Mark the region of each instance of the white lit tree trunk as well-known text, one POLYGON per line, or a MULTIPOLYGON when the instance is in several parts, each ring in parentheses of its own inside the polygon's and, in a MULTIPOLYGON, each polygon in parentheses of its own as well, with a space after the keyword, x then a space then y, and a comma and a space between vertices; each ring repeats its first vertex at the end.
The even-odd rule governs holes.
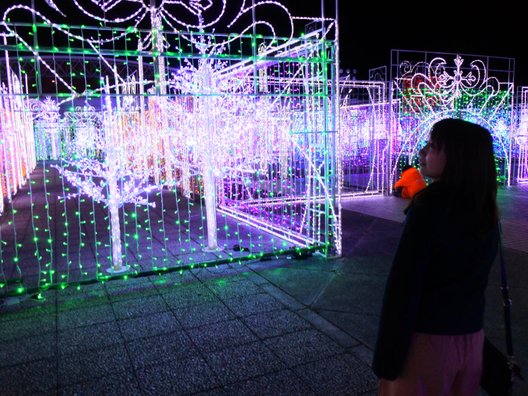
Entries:
MULTIPOLYGON (((190 165, 188 159, 189 158, 186 158, 182 159, 182 173, 181 180, 182 186, 183 196, 189 199, 191 195, 191 178, 190 165)), ((181 154, 184 155, 186 154, 181 154)))
POLYGON ((211 103, 212 99, 212 74, 209 65, 205 65, 202 69, 203 73, 202 78, 202 89, 205 95, 201 97, 200 115, 201 125, 205 130, 206 148, 203 153, 204 169, 202 177, 205 205, 206 209, 207 231, 207 251, 219 250, 218 245, 216 213, 216 191, 215 168, 213 155, 215 150, 214 143, 214 138, 216 135, 216 121, 213 112, 214 104, 211 103))
POLYGON ((216 186, 214 172, 211 166, 203 173, 203 183, 206 212, 207 226, 207 237, 208 237, 206 250, 211 251, 218 250, 216 210, 216 186))
POLYGON ((107 161, 108 171, 107 175, 108 193, 108 208, 111 232, 112 265, 108 272, 115 273, 123 272, 127 270, 127 268, 123 266, 121 237, 119 215, 119 193, 116 172, 118 165, 118 161, 115 154, 115 149, 111 148, 107 151, 107 161))

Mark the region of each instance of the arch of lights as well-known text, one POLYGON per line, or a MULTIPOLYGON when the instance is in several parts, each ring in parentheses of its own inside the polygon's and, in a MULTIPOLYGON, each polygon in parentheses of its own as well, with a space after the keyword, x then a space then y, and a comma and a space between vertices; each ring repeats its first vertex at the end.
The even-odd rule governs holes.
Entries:
POLYGON ((513 80, 514 62, 513 58, 484 57, 456 54, 441 54, 396 50, 392 50, 391 74, 393 97, 397 104, 391 117, 398 120, 396 128, 391 131, 389 187, 393 185, 404 164, 409 163, 418 166, 418 152, 428 139, 428 134, 433 123, 440 118, 449 117, 457 117, 483 125, 490 130, 493 136, 500 184, 510 185, 515 174, 513 164, 522 152, 515 143, 516 135, 521 136, 515 127, 516 123, 514 115, 514 87, 513 80))
MULTIPOLYGON (((215 23, 226 16, 226 1, 212 2, 162 2, 158 8, 140 1, 92 1, 91 8, 81 0, 73 0, 77 8, 101 24, 97 27, 56 24, 36 10, 20 5, 9 8, 4 15, 2 87, 0 92, 1 182, 3 201, 0 210, 0 294, 19 293, 98 280, 258 258, 302 250, 316 250, 325 255, 340 253, 340 217, 336 203, 339 193, 336 159, 336 43, 332 38, 336 22, 326 17, 295 17, 278 1, 253 2, 230 15, 229 27, 242 26, 238 33, 214 33, 215 23), (257 16, 263 7, 289 20, 289 34, 278 36, 272 23, 257 16), (28 12, 34 23, 10 22, 11 13, 28 12), (182 14, 195 22, 183 21, 182 14), (308 33, 299 32, 309 25, 308 33)), ((54 10, 65 15, 59 6, 54 10)))

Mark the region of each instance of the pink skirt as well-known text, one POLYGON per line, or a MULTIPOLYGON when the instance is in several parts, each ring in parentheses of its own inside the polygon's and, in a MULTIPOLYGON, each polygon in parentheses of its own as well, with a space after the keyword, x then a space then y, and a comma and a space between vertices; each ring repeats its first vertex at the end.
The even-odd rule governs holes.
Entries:
POLYGON ((474 396, 479 395, 482 366, 482 356, 484 337, 484 331, 464 335, 438 335, 419 333, 414 334, 411 343, 408 357, 404 365, 402 375, 393 381, 381 379, 379 385, 378 396, 474 396))

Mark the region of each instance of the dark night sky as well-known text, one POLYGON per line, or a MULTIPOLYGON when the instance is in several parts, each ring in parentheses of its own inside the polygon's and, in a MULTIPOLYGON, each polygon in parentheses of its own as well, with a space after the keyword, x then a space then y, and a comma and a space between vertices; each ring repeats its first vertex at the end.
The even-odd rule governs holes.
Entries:
MULTIPOLYGON (((390 49, 436 52, 449 52, 497 57, 509 57, 515 59, 515 82, 517 86, 528 85, 528 26, 523 19, 524 12, 519 9, 521 3, 513 0, 503 0, 494 3, 493 8, 484 8, 483 3, 466 0, 445 0, 441 2, 427 2, 414 0, 385 2, 349 0, 339 0, 340 52, 341 69, 357 69, 359 79, 368 79, 368 69, 386 65, 390 66, 390 49)), ((309 16, 319 16, 321 11, 321 4, 325 5, 325 14, 334 17, 336 0, 279 0, 296 15, 309 16)), ((11 4, 31 4, 31 0, 1 0, 0 13, 11 4)), ((39 9, 45 10, 44 15, 58 15, 46 5, 45 0, 33 0, 39 9)), ((227 0, 227 6, 238 8, 244 0, 227 0)), ((61 7, 71 5, 73 0, 52 0, 61 7)), ((89 0, 79 0, 85 4, 94 4, 89 0)), ((219 5, 221 0, 212 0, 219 5)), ((246 4, 251 4, 251 0, 246 0, 246 4)), ((142 0, 148 4, 151 0, 142 0)), ((69 19, 69 23, 78 24, 69 19)))
POLYGON ((512 0, 503 0, 494 3, 493 8, 484 8, 484 3, 462 0, 457 1, 447 0, 436 2, 415 1, 384 3, 370 1, 360 2, 349 0, 339 0, 341 68, 357 68, 361 79, 368 77, 368 69, 384 65, 390 66, 390 49, 426 51, 431 52, 447 52, 515 58, 515 85, 528 85, 528 29, 519 5, 512 0))

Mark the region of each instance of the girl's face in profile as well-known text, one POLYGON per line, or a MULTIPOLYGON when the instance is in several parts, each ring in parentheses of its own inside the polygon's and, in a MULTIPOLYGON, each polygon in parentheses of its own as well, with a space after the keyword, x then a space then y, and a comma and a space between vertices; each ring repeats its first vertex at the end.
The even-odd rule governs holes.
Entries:
POLYGON ((420 163, 421 171, 422 175, 430 178, 434 180, 440 178, 444 170, 446 163, 446 157, 445 153, 443 149, 439 149, 435 143, 430 140, 425 147, 420 150, 420 163))

